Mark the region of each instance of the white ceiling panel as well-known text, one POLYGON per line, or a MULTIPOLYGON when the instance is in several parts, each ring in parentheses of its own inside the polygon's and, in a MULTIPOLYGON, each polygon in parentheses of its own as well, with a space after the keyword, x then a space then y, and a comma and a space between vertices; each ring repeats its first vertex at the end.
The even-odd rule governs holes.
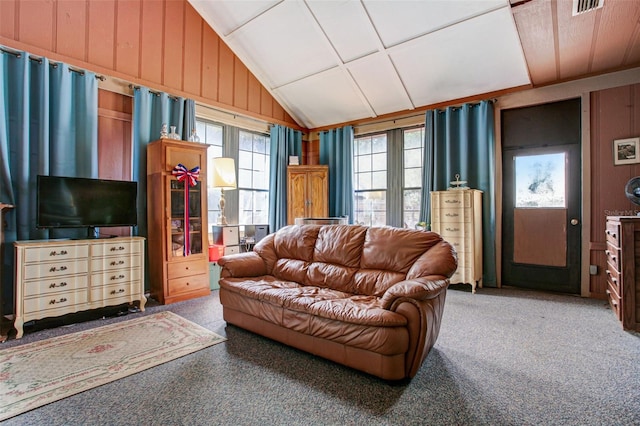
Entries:
POLYGON ((353 62, 348 65, 348 69, 377 115, 379 115, 413 108, 411 101, 403 86, 401 81, 396 71, 386 53, 368 56, 367 57, 353 62))
POLYGON ((297 1, 284 1, 235 31, 225 39, 229 46, 243 61, 250 62, 261 71, 255 74, 267 79, 266 88, 272 89, 304 77, 326 70, 339 64, 337 56, 321 31, 312 15, 303 2, 297 1))
POLYGON ((279 88, 275 92, 278 97, 282 99, 294 116, 302 118, 302 124, 308 128, 320 127, 329 123, 338 123, 374 115, 345 71, 341 69, 336 68, 290 84, 279 88), (306 99, 302 103, 301 99, 306 99))
POLYGON ((529 79, 525 61, 520 46, 515 28, 509 10, 501 9, 488 14, 430 34, 391 50, 390 55, 415 105, 426 105, 528 84, 529 79))
POLYGON ((249 21, 254 17, 266 11, 281 0, 260 0, 226 1, 196 0, 190 0, 190 2, 198 12, 217 32, 221 36, 226 36, 236 29, 249 21))
POLYGON ((343 62, 348 62, 355 59, 378 51, 381 44, 377 35, 361 3, 356 1, 313 1, 308 3, 309 7, 318 21, 343 62))
POLYGON ((482 14, 500 7, 508 7, 508 0, 398 0, 392 1, 364 0, 364 4, 385 46, 390 47, 417 37, 482 14))

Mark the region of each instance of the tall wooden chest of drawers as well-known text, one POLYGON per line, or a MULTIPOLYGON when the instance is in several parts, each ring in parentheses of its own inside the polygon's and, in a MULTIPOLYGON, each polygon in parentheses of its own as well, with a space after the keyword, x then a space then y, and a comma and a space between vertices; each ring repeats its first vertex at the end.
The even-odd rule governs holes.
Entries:
POLYGON ((606 224, 606 233, 607 247, 605 252, 607 257, 607 267, 606 272, 608 281, 607 292, 609 302, 614 313, 624 328, 640 331, 640 217, 634 216, 608 216, 606 224))
POLYGON ((458 256, 458 268, 450 280, 451 283, 470 283, 474 294, 477 286, 482 287, 483 262, 482 255, 482 191, 474 189, 451 189, 453 190, 431 192, 431 230, 439 234, 455 248, 458 256))
POLYGON ((81 240, 15 241, 15 317, 14 326, 17 331, 16 338, 22 338, 24 322, 97 308, 139 301, 140 308, 143 312, 146 301, 144 293, 144 237, 120 237, 111 239, 81 240))

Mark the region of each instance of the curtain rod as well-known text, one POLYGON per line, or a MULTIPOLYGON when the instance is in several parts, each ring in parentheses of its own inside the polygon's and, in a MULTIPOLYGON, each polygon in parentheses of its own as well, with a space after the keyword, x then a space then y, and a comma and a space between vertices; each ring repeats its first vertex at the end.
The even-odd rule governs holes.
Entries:
MULTIPOLYGON (((148 92, 156 96, 159 96, 163 93, 161 92, 150 89, 147 88, 148 92)), ((140 90, 142 86, 137 86, 129 83, 128 87, 133 90, 140 90)), ((168 97, 173 100, 176 101, 180 98, 178 97, 173 95, 167 94, 168 97)))
MULTIPOLYGON (((0 52, 10 54, 18 58, 22 58, 22 53, 20 52, 9 50, 5 48, 0 48, 0 52)), ((74 67, 69 66, 69 71, 77 73, 81 75, 85 75, 85 70, 73 68, 74 67)), ((42 65, 43 61, 41 57, 29 55, 29 60, 37 62, 42 65)), ((105 82, 106 77, 101 75, 95 74, 95 78, 105 82)), ((59 62, 50 61, 50 66, 57 69, 59 62)))
MULTIPOLYGON (((384 119, 380 120, 363 123, 357 123, 349 124, 355 128, 358 127, 373 126, 382 124, 387 123, 394 123, 394 124, 398 121, 405 120, 418 117, 424 117, 425 113, 430 110, 434 110, 440 113, 444 112, 448 108, 458 109, 467 104, 471 106, 471 107, 479 105, 482 101, 478 101, 476 102, 466 102, 468 103, 450 105, 440 108, 430 108, 424 109, 421 113, 393 118, 384 119)), ((497 102, 497 99, 494 98, 483 100, 492 103, 497 102)), ((333 129, 329 129, 320 131, 317 133, 327 132, 333 129)))

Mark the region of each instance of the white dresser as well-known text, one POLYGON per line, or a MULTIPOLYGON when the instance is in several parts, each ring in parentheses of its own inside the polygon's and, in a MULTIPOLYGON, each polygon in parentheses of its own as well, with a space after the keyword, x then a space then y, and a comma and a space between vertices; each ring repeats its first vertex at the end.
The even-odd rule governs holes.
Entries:
POLYGON ((447 241, 453 245, 458 255, 458 269, 450 279, 450 283, 470 283, 474 294, 477 286, 482 287, 482 191, 473 189, 451 189, 453 190, 431 192, 431 230, 439 234, 447 241))
POLYGON ((17 331, 16 339, 23 336, 23 326, 25 322, 49 317, 53 317, 85 310, 139 301, 139 307, 143 312, 146 299, 144 292, 144 237, 119 237, 118 238, 87 240, 62 240, 14 241, 15 255, 15 317, 14 326, 17 331))

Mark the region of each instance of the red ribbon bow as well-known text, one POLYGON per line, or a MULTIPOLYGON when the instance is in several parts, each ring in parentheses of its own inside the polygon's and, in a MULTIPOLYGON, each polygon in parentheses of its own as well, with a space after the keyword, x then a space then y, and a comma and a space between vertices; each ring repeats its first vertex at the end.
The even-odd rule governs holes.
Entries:
POLYGON ((189 207, 189 187, 196 186, 200 170, 199 165, 190 170, 188 170, 183 164, 179 164, 173 168, 172 174, 176 177, 178 181, 185 181, 184 190, 185 188, 184 197, 184 239, 183 252, 184 256, 188 256, 191 252, 190 236, 189 215, 190 210, 189 207))
POLYGON ((173 175, 176 176, 178 181, 187 181, 188 185, 192 187, 196 185, 199 176, 200 168, 199 166, 194 167, 193 169, 189 170, 182 164, 177 164, 179 165, 175 166, 172 172, 173 175))

